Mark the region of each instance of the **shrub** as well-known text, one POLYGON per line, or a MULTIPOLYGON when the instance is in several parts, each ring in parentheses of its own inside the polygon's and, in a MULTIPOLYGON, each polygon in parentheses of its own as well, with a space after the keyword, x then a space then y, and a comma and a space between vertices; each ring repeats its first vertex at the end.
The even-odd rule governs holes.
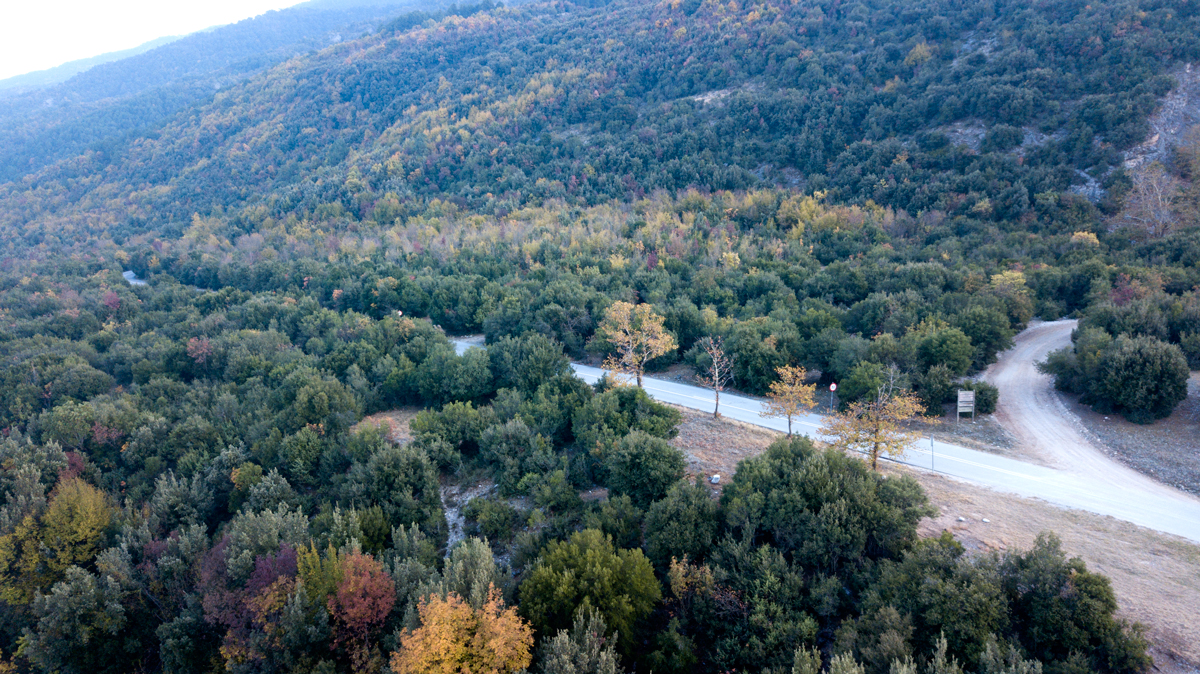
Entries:
POLYGON ((1200 333, 1185 333, 1181 335, 1180 343, 1180 347, 1186 358, 1190 369, 1195 370, 1200 369, 1200 333))
POLYGON ((463 510, 463 514, 467 521, 473 524, 471 533, 484 536, 490 541, 507 541, 511 539, 520 523, 521 518, 518 510, 503 500, 492 498, 473 498, 463 510))
POLYGON ((1178 346, 1150 337, 1131 338, 1122 336, 1117 338, 1103 357, 1103 378, 1098 382, 1098 395, 1110 402, 1114 408, 1134 423, 1147 423, 1170 415, 1176 406, 1186 398, 1189 372, 1186 360, 1178 346))
POLYGON ((848 405, 861 399, 872 398, 876 396, 879 387, 884 383, 886 375, 886 367, 880 364, 867 361, 863 361, 854 366, 847 377, 841 384, 838 393, 839 402, 843 408, 848 405))
POLYGON ((709 489, 699 482, 690 485, 682 482, 673 486, 665 497, 651 505, 646 517, 647 540, 646 545, 647 554, 657 566, 666 567, 672 558, 699 560, 705 557, 717 533, 719 508, 709 489))
POLYGON ((1055 375, 1056 387, 1062 390, 1081 394, 1081 401, 1103 413, 1118 412, 1134 423, 1146 423, 1168 416, 1187 395, 1188 363, 1180 347, 1149 336, 1130 337, 1123 335, 1115 339, 1099 328, 1084 328, 1077 334, 1074 348, 1061 350, 1050 354, 1046 362, 1039 365, 1040 370, 1055 375))
POLYGON ((640 550, 616 549, 609 537, 596 530, 589 529, 575 534, 567 541, 551 541, 520 588, 519 610, 533 625, 541 635, 548 636, 571 627, 577 610, 586 605, 598 610, 607 626, 619 633, 623 650, 628 653, 634 645, 635 624, 649 615, 661 597, 661 588, 649 561, 640 550))
POLYGON ((940 364, 931 368, 918 379, 918 393, 925 406, 926 414, 940 417, 943 413, 943 404, 954 395, 956 387, 952 373, 947 366, 940 364))
POLYGON ((607 484, 614 494, 627 494, 637 506, 644 508, 665 495, 670 487, 683 477, 686 463, 681 451, 673 447, 666 441, 635 429, 619 441, 608 454, 605 463, 608 474, 607 484))
POLYGON ((998 124, 988 130, 982 142, 981 150, 985 152, 1006 152, 1021 145, 1025 134, 1021 128, 1003 124, 998 124))

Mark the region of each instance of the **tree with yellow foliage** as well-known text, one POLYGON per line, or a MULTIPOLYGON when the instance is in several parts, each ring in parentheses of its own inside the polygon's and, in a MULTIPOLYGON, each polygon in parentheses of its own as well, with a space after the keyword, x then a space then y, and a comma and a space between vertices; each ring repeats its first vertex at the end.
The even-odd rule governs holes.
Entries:
POLYGON ((400 649, 391 655, 391 669, 398 674, 456 674, 464 671, 473 674, 507 674, 527 668, 532 659, 533 634, 531 627, 518 616, 515 609, 505 607, 499 592, 494 587, 489 590, 488 600, 479 610, 475 610, 457 594, 450 592, 444 600, 436 595, 420 602, 419 611, 421 627, 402 636, 400 649))
POLYGON ((604 361, 604 369, 635 377, 638 388, 641 387, 646 364, 653 359, 666 354, 679 347, 674 338, 664 327, 664 317, 655 313, 649 304, 633 304, 619 300, 609 307, 597 331, 600 337, 613 346, 617 353, 604 361))
POLYGON ((766 418, 786 417, 788 424, 788 435, 792 436, 792 424, 793 418, 812 409, 815 405, 816 384, 806 384, 807 373, 805 368, 797 366, 782 366, 775 369, 779 379, 770 384, 767 399, 759 416, 766 418))
POLYGON ((13 532, 0 538, 0 598, 11 604, 29 604, 38 591, 43 591, 62 578, 67 567, 88 565, 101 550, 115 512, 105 494, 81 479, 71 478, 59 484, 44 514, 39 517, 33 513, 27 514, 13 532))
POLYGON ((822 434, 832 439, 831 444, 842 449, 863 452, 869 456, 872 470, 878 470, 878 460, 881 454, 895 457, 902 456, 909 445, 922 436, 919 432, 908 430, 904 425, 918 416, 923 407, 921 400, 911 392, 901 389, 898 384, 899 373, 894 364, 888 371, 888 378, 879 386, 875 397, 852 403, 847 411, 828 417, 821 430, 822 434))

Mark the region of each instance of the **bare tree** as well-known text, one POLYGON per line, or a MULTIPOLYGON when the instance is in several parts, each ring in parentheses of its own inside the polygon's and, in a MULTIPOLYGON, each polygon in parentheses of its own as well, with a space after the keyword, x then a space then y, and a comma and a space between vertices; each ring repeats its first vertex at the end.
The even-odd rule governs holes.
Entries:
POLYGON ((847 411, 828 417, 822 429, 823 434, 833 439, 832 444, 847 450, 859 451, 868 454, 872 470, 878 470, 878 460, 881 454, 892 456, 902 456, 909 445, 922 436, 919 432, 908 430, 904 424, 917 417, 923 406, 919 398, 910 392, 899 387, 899 371, 894 365, 889 369, 887 380, 880 386, 874 399, 852 403, 847 411))
POLYGON ((649 304, 635 304, 619 301, 609 307, 597 332, 614 347, 617 353, 605 360, 603 368, 635 377, 637 386, 641 387, 646 363, 677 348, 676 340, 664 327, 664 318, 654 312, 649 304))
POLYGON ((1161 237, 1167 235, 1178 225, 1179 216, 1175 208, 1176 199, 1180 192, 1181 185, 1179 180, 1166 171, 1160 162, 1140 165, 1131 172, 1133 185, 1127 199, 1125 214, 1125 218, 1136 223, 1152 237, 1161 237))
POLYGON ((697 380, 701 385, 714 391, 715 398, 714 417, 720 417, 719 410, 719 395, 733 379, 732 362, 723 349, 723 339, 719 335, 715 338, 709 337, 703 338, 697 342, 710 359, 710 362, 703 373, 697 376, 697 380))
POLYGON ((788 424, 788 435, 792 436, 792 422, 794 417, 814 408, 816 384, 806 384, 807 373, 804 367, 782 366, 775 369, 779 379, 771 383, 769 393, 760 416, 765 417, 786 417, 788 424))

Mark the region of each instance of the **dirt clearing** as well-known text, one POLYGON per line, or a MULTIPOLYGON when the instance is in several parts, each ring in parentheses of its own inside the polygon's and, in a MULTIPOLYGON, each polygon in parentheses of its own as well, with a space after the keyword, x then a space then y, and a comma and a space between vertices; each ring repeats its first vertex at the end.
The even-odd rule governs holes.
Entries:
POLYGON ((718 490, 731 478, 739 461, 760 454, 773 442, 783 436, 777 432, 731 420, 714 418, 712 414, 670 405, 684 417, 679 427, 679 435, 670 443, 683 451, 687 460, 687 472, 689 476, 700 475, 707 479, 715 474, 721 475, 721 483, 715 486, 718 490))
POLYGON ((425 408, 419 407, 402 407, 365 417, 350 430, 353 433, 365 428, 378 428, 384 425, 387 429, 387 439, 399 445, 407 444, 413 440, 409 425, 412 419, 425 408))
POLYGON ((1200 373, 1192 373, 1188 383, 1188 397, 1166 418, 1147 425, 1134 424, 1117 415, 1102 415, 1079 403, 1076 396, 1063 396, 1068 408, 1078 417, 1085 428, 1097 438, 1106 452, 1126 465, 1163 483, 1200 496, 1200 373))

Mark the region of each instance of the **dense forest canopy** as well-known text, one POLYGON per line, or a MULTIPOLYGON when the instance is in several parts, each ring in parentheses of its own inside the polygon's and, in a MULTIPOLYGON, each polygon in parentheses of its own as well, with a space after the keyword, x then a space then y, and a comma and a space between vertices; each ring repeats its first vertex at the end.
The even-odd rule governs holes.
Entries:
POLYGON ((1151 173, 1126 164, 1182 66, 1200 56, 1200 7, 1192 2, 738 2, 486 4, 397 13, 368 34, 261 69, 259 61, 233 84, 154 109, 137 97, 107 102, 48 131, 34 116, 4 130, 26 140, 0 148, 0 321, 0 649, 22 669, 59 672, 423 672, 427 671, 888 673, 1145 672, 1151 666, 1142 627, 1121 622, 1109 580, 1066 555, 1050 533, 1028 551, 971 555, 949 535, 921 540, 917 524, 934 511, 915 479, 877 474, 856 458, 791 437, 741 464, 719 493, 686 475, 677 411, 607 379, 592 387, 571 375, 569 360, 613 351, 602 324, 613 304, 648 305, 671 340, 647 368, 706 364, 705 338, 722 339, 738 390, 765 394, 783 366, 803 366, 850 404, 872 398, 889 376, 935 415, 959 386, 976 388, 982 408, 996 405, 996 389, 973 379, 1031 320, 1081 316, 1080 347, 1050 359, 1061 386, 1143 422, 1171 412, 1180 392, 1095 374, 1115 362, 1134 379, 1200 364, 1200 233, 1195 228, 1200 145, 1181 146, 1151 173), (1172 226, 1146 227, 1137 210, 1146 179, 1170 182, 1172 226), (405 443, 359 421, 402 406, 415 407, 405 443), (458 355, 446 335, 485 333, 488 347, 458 355), (95 123, 102 145, 69 130, 95 123))

